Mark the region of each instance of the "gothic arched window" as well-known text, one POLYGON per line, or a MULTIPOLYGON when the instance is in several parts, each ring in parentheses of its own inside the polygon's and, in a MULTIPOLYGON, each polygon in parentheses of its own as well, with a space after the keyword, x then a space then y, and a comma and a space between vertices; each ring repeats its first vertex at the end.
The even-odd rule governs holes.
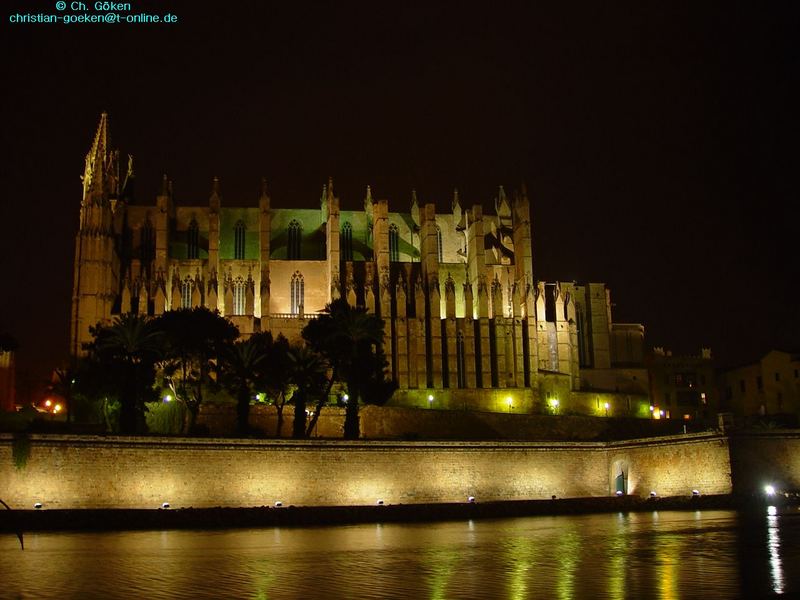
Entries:
POLYGON ((439 262, 443 262, 443 244, 442 233, 440 228, 437 224, 435 227, 436 231, 437 243, 437 253, 439 262))
POLYGON ((246 284, 241 276, 236 278, 233 283, 233 315, 245 315, 246 297, 246 284))
POLYGON ((187 230, 187 258, 191 259, 195 259, 199 258, 199 228, 196 220, 192 219, 187 230))
POLYGON ((300 309, 304 306, 304 279, 302 274, 298 271, 292 275, 290 286, 291 308, 291 313, 296 315, 301 313, 300 309))
POLYGON ((194 284, 191 278, 187 276, 185 280, 181 282, 181 308, 186 309, 192 308, 192 297, 194 288, 194 284))
POLYGON ((389 225, 389 249, 390 261, 395 262, 399 261, 399 232, 398 227, 394 224, 389 225))
POLYGON ((235 224, 234 231, 234 258, 240 260, 245 259, 245 236, 246 230, 244 221, 240 220, 235 224))
POLYGON ((342 260, 349 261, 353 261, 352 236, 352 225, 348 222, 343 222, 341 229, 340 238, 341 254, 342 260))
POLYGON ((301 259, 301 240, 302 232, 300 223, 296 220, 292 220, 289 224, 288 228, 288 232, 287 255, 288 259, 301 259))
POLYGON ((141 229, 140 250, 140 256, 143 263, 146 264, 153 260, 154 256, 155 242, 153 228, 149 219, 146 219, 141 229))

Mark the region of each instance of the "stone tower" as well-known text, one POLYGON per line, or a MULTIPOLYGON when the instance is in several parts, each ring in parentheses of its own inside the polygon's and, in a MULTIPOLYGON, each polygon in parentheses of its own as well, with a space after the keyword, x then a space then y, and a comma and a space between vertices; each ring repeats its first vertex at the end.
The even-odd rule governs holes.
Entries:
MULTIPOLYGON (((72 306, 70 351, 74 355, 84 355, 83 345, 92 339, 89 328, 99 323, 110 321, 120 282, 120 261, 115 247, 114 218, 120 202, 124 202, 124 194, 120 194, 118 152, 109 150, 109 131, 107 114, 103 112, 92 145, 85 159, 85 171, 82 177, 83 193, 81 204, 79 230, 76 236, 72 306)), ((129 181, 133 182, 130 168, 123 193, 129 181)))

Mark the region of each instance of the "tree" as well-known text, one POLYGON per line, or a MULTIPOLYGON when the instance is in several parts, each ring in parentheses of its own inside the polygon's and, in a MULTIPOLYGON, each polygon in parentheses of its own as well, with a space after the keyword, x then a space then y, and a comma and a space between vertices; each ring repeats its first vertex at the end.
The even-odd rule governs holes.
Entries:
POLYGON ((53 376, 48 386, 48 392, 62 398, 66 407, 66 422, 71 423, 74 409, 73 405, 75 388, 77 381, 77 368, 72 366, 58 368, 54 371, 53 376))
POLYGON ((288 357, 291 364, 290 379, 295 389, 291 399, 294 409, 293 429, 292 438, 305 438, 311 433, 306 431, 306 422, 308 401, 314 399, 327 398, 327 394, 329 381, 327 376, 328 366, 325 360, 320 355, 304 345, 296 345, 289 350, 288 357))
POLYGON ((360 438, 359 404, 386 403, 397 385, 386 380, 386 362, 381 346, 383 339, 383 321, 374 314, 370 314, 362 307, 352 307, 343 299, 337 299, 326 306, 321 316, 311 321, 302 331, 302 335, 311 348, 318 352, 332 365, 331 381, 343 381, 346 385, 349 397, 346 403, 344 434, 345 439, 356 439, 360 438))
POLYGON ((161 355, 163 335, 158 329, 156 321, 140 315, 126 314, 116 318, 110 327, 99 326, 91 329, 94 340, 89 346, 90 353, 95 362, 97 376, 103 380, 101 384, 110 390, 114 390, 120 403, 119 427, 121 433, 131 434, 144 431, 145 426, 144 413, 144 402, 153 396, 153 385, 155 378, 155 366, 161 355))
POLYGON ((158 325, 164 331, 166 346, 166 359, 164 365, 164 375, 170 380, 176 398, 185 403, 189 415, 188 432, 195 432, 197 419, 202 402, 204 387, 216 385, 212 377, 216 372, 224 347, 233 343, 239 334, 238 328, 230 321, 219 314, 204 307, 190 308, 164 312, 158 319, 158 325))
POLYGON ((263 385, 269 398, 273 399, 277 414, 276 437, 281 437, 283 424, 283 414, 291 384, 291 367, 288 356, 289 350, 288 340, 280 333, 274 340, 270 337, 270 342, 266 348, 268 355, 263 371, 263 385))
POLYGON ((265 384, 265 362, 270 358, 273 342, 270 332, 254 334, 246 340, 240 340, 224 348, 222 356, 222 368, 220 372, 220 382, 236 397, 237 409, 237 433, 242 436, 249 435, 249 419, 250 401, 259 386, 265 384))

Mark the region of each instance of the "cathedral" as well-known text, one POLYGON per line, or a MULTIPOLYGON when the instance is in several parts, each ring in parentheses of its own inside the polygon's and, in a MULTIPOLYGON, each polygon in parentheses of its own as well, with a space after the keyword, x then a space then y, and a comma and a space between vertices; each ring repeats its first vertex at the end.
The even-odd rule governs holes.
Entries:
POLYGON ((318 208, 300 209, 275 207, 263 179, 256 208, 224 203, 221 182, 214 177, 207 202, 176 206, 170 180, 165 176, 153 205, 133 202, 133 168, 130 156, 125 170, 116 151, 109 147, 108 116, 103 114, 85 163, 79 230, 76 238, 70 352, 80 356, 84 344, 92 340, 88 328, 126 312, 153 315, 181 308, 201 306, 216 310, 236 324, 243 335, 268 330, 296 341, 304 325, 332 300, 341 297, 380 316, 386 325, 384 346, 391 376, 399 386, 392 403, 409 406, 522 412, 541 411, 648 416, 648 377, 643 365, 643 325, 612 322, 610 293, 604 283, 545 282, 534 279, 530 204, 525 188, 508 194, 501 185, 487 212, 481 204, 466 205, 454 191, 449 212, 437 213, 434 203, 420 203, 414 191, 403 212, 391 212, 388 200, 376 197, 367 185, 362 210, 342 210, 331 179, 323 186, 318 208))

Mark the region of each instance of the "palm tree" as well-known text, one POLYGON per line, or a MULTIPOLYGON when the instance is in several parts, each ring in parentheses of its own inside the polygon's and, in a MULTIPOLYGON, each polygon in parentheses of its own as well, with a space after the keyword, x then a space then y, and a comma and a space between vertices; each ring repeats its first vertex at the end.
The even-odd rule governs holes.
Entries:
POLYGON ((292 438, 303 438, 309 435, 306 430, 307 407, 308 401, 314 398, 327 398, 327 393, 329 381, 327 376, 328 366, 325 360, 320 355, 304 345, 296 345, 289 350, 288 357, 291 365, 290 380, 295 388, 292 398, 294 409, 293 429, 292 438))
POLYGON ((216 372, 224 346, 232 344, 239 334, 238 327, 217 312, 203 307, 167 311, 158 318, 158 325, 165 332, 166 352, 164 370, 165 375, 177 383, 174 388, 177 397, 186 404, 189 415, 188 429, 190 433, 195 431, 197 418, 203 398, 203 388, 215 385, 211 375, 216 372))
POLYGON ((131 434, 144 429, 144 402, 151 393, 155 375, 155 365, 161 355, 163 335, 158 329, 155 321, 139 314, 126 314, 116 318, 110 326, 93 328, 94 341, 90 346, 90 351, 98 362, 100 368, 105 369, 105 377, 116 390, 120 403, 120 432, 131 434))
POLYGON ((377 315, 367 313, 364 307, 351 307, 344 299, 340 298, 327 305, 320 317, 311 321, 302 331, 302 335, 311 348, 320 353, 332 365, 332 381, 339 380, 346 384, 348 395, 345 414, 344 439, 356 439, 360 438, 359 403, 385 402, 394 390, 393 383, 385 381, 385 360, 381 348, 383 337, 383 322, 377 315), (380 396, 373 398, 365 393, 381 388, 377 382, 384 382, 391 390, 387 395, 383 389, 380 396))
POLYGON ((274 341, 270 335, 266 351, 269 356, 263 366, 263 378, 262 383, 267 393, 268 397, 272 399, 277 413, 276 437, 282 437, 283 414, 291 384, 291 366, 288 355, 290 346, 288 340, 280 333, 274 341))
POLYGON ((246 436, 249 432, 249 419, 250 401, 258 385, 263 378, 261 367, 264 362, 269 356, 262 338, 266 334, 256 334, 245 340, 240 340, 226 347, 223 352, 219 379, 223 386, 227 388, 235 397, 237 402, 237 433, 241 436, 246 436))

